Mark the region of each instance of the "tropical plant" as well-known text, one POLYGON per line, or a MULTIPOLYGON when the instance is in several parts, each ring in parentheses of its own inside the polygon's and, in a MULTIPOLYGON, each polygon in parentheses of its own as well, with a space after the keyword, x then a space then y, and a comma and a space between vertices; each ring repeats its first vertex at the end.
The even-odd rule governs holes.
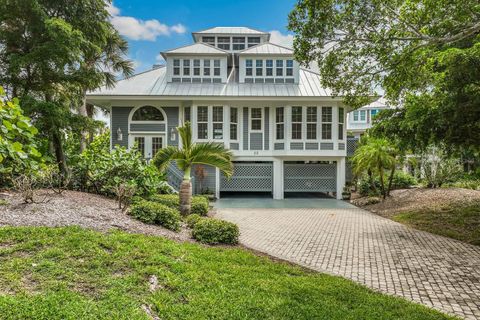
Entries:
POLYGON ((195 164, 208 165, 219 168, 222 173, 229 177, 233 174, 232 153, 228 150, 224 148, 223 144, 213 142, 199 143, 193 143, 192 138, 192 132, 190 122, 186 122, 183 127, 177 127, 181 141, 181 147, 173 146, 169 146, 160 150, 154 157, 153 162, 163 172, 173 161, 185 173, 180 188, 179 197, 180 195, 180 212, 185 216, 189 214, 191 210, 192 188, 191 180, 192 168, 195 164))
POLYGON ((211 244, 231 244, 233 245, 238 243, 239 234, 240 234, 238 226, 236 224, 222 220, 216 219, 201 219, 193 224, 192 236, 197 240, 202 243, 211 244))
POLYGON ((384 199, 389 195, 392 185, 397 163, 398 152, 394 145, 387 140, 369 137, 361 143, 359 147, 356 150, 352 159, 354 175, 358 176, 366 172, 369 178, 372 187, 375 192, 374 174, 378 175, 380 183, 380 192, 384 199), (385 178, 387 172, 389 173, 387 185, 385 179, 385 178))
POLYGON ((33 170, 38 170, 43 158, 37 149, 37 142, 36 137, 38 130, 31 124, 31 119, 25 116, 19 104, 19 100, 15 98, 10 101, 6 99, 5 94, 2 87, 0 87, 0 173, 2 177, 0 180, 0 185, 6 182, 5 178, 17 175, 23 173, 27 173, 33 170))
POLYGON ((421 154, 420 162, 421 176, 427 187, 432 188, 441 187, 444 183, 456 181, 461 175, 462 171, 462 167, 459 160, 451 157, 445 152, 444 148, 437 146, 430 146, 427 151, 421 154))

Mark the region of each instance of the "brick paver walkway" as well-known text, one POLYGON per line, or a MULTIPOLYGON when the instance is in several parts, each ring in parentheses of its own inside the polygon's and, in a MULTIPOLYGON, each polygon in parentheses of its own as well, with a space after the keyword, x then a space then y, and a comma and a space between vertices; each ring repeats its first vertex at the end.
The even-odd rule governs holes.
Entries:
POLYGON ((238 224, 241 232, 240 242, 249 247, 283 259, 303 265, 318 271, 343 276, 385 293, 398 295, 448 313, 471 319, 480 319, 480 248, 447 238, 412 229, 395 222, 372 214, 361 209, 218 209, 218 216, 238 224))

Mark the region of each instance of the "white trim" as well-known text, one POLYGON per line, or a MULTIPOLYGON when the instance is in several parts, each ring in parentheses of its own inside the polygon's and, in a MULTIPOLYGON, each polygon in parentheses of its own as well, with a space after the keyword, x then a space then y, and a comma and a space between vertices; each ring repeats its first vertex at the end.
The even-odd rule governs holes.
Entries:
MULTIPOLYGON (((248 120, 249 128, 249 133, 263 133, 264 129, 264 107, 262 106, 260 107, 249 107, 249 116, 248 120), (252 129, 252 109, 260 109, 261 111, 261 119, 260 117, 261 125, 261 129, 252 129)), ((258 120, 258 118, 255 118, 255 120, 258 120)))
POLYGON ((352 123, 367 123, 367 110, 355 110, 353 111, 352 112, 352 123), (363 112, 365 115, 365 120, 361 120, 361 116, 359 115, 363 112), (355 120, 355 113, 359 114, 358 115, 358 120, 355 120))
POLYGON ((129 112, 128 122, 130 128, 130 124, 160 124, 164 123, 166 125, 168 120, 165 112, 161 107, 151 104, 142 104, 144 105, 139 105, 135 107, 129 112), (156 108, 163 114, 164 120, 162 121, 152 121, 136 120, 132 120, 134 113, 141 108, 149 106, 156 108))
POLYGON ((147 159, 150 159, 154 156, 150 154, 147 157, 147 152, 152 152, 152 138, 156 137, 160 137, 162 140, 162 149, 168 146, 168 139, 167 134, 163 133, 150 132, 146 133, 136 132, 128 135, 128 148, 129 150, 133 147, 135 138, 138 137, 142 137, 144 138, 145 150, 143 157, 147 159))

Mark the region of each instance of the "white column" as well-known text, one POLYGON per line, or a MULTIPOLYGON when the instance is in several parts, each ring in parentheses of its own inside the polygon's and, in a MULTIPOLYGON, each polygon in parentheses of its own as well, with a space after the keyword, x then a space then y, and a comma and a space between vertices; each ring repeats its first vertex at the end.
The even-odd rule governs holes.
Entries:
POLYGON ((273 198, 279 200, 284 198, 284 179, 283 175, 284 171, 283 166, 283 160, 277 159, 276 158, 273 162, 273 198))
POLYGON ((215 197, 218 199, 220 199, 220 170, 217 168, 215 168, 216 177, 215 184, 215 197))
POLYGON ((342 157, 337 160, 337 185, 336 198, 340 200, 342 199, 342 195, 343 189, 345 185, 345 179, 346 161, 346 157, 342 157))

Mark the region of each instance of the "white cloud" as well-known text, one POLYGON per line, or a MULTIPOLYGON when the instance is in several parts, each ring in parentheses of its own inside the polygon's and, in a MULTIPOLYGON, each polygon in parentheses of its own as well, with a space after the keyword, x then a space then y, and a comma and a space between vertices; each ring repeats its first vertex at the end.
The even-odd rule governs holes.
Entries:
POLYGON ((293 48, 293 40, 294 36, 291 34, 283 34, 279 31, 277 30, 273 30, 271 31, 270 32, 271 36, 270 38, 270 42, 276 44, 286 47, 291 48, 293 48))
POLYGON ((160 54, 159 53, 156 57, 156 61, 157 63, 164 64, 166 61, 162 55, 160 54))
POLYGON ((112 4, 108 4, 107 10, 112 16, 111 21, 113 25, 118 31, 122 35, 132 40, 140 40, 155 41, 158 36, 167 36, 173 33, 182 34, 186 32, 186 27, 181 24, 178 24, 171 26, 166 25, 155 19, 145 20, 141 20, 134 17, 120 15, 120 9, 112 4))

